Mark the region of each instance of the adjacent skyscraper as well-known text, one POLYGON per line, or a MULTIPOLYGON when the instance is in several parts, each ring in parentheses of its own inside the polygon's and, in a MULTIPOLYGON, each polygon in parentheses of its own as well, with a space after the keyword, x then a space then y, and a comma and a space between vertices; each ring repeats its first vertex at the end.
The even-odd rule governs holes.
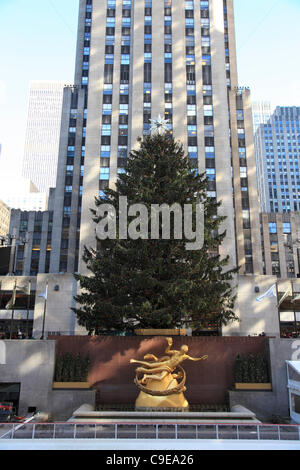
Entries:
POLYGON ((2 171, 0 175, 0 199, 11 209, 18 209, 26 211, 45 211, 48 204, 48 193, 39 193, 35 185, 28 179, 18 177, 9 172, 2 171))
POLYGON ((262 229, 263 252, 264 274, 271 275, 275 275, 279 278, 293 278, 300 277, 300 212, 293 212, 291 213, 270 213, 261 215, 262 229))
POLYGON ((272 112, 271 103, 267 101, 257 101, 252 103, 253 119, 254 132, 257 132, 256 131, 260 124, 266 124, 270 118, 272 114, 272 112))
POLYGON ((43 81, 34 81, 30 83, 30 90, 28 116, 23 163, 22 176, 31 180, 41 193, 48 193, 49 187, 55 187, 56 181, 57 166, 59 143, 61 120, 63 93, 65 82, 43 81))
POLYGON ((10 209, 0 200, 0 237, 4 237, 8 235, 9 231, 10 215, 10 209))
POLYGON ((108 185, 114 186, 119 174, 123 172, 129 150, 138 146, 137 138, 150 132, 150 119, 161 115, 170 120, 173 136, 182 142, 193 166, 206 173, 209 180, 208 196, 222 201, 222 214, 227 216, 224 226, 228 234, 221 250, 221 256, 230 255, 231 265, 241 265, 241 273, 262 273, 262 266, 259 213, 255 164, 252 113, 249 90, 238 88, 234 24, 233 0, 80 0, 77 57, 74 87, 65 89, 63 107, 57 182, 55 200, 50 272, 65 272, 84 271, 85 267, 80 261, 84 245, 95 246, 95 230, 90 210, 94 205, 94 196, 99 196, 108 185))
POLYGON ((299 173, 300 153, 300 107, 277 107, 275 111, 267 123, 260 125, 255 134, 256 152, 258 182, 262 212, 291 212, 300 210, 300 177, 299 173))

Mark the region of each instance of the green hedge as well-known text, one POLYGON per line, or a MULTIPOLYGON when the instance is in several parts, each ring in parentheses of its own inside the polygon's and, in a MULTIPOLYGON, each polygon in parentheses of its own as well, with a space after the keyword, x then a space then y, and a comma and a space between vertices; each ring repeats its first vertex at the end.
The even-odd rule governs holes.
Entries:
POLYGON ((263 354, 247 354, 249 355, 243 354, 245 355, 238 355, 236 359, 235 370, 235 383, 269 383, 270 381, 268 366, 267 361, 263 354))
POLYGON ((90 358, 88 353, 84 358, 80 353, 76 355, 72 353, 59 354, 56 360, 54 382, 87 382, 88 374, 90 366, 90 358))

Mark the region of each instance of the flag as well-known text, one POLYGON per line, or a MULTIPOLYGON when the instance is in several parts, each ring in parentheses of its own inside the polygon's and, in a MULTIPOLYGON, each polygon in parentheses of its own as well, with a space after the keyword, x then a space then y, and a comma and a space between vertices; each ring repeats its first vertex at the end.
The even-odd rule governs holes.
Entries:
POLYGON ((281 298, 278 304, 278 308, 283 302, 289 295, 292 296, 292 290, 290 286, 281 298))
POLYGON ((47 300, 48 286, 48 285, 47 283, 45 290, 42 294, 38 295, 38 297, 41 297, 45 299, 43 300, 47 300))
POLYGON ((297 301, 298 300, 300 300, 300 293, 296 293, 293 295, 297 294, 296 295, 291 301, 293 303, 297 301))
POLYGON ((6 310, 10 310, 14 307, 16 300, 16 288, 14 287, 13 293, 11 298, 7 304, 6 304, 5 308, 6 310))
POLYGON ((256 298, 256 301, 261 302, 264 298, 268 298, 275 297, 277 296, 276 289, 276 284, 273 284, 270 289, 260 296, 261 297, 256 298))

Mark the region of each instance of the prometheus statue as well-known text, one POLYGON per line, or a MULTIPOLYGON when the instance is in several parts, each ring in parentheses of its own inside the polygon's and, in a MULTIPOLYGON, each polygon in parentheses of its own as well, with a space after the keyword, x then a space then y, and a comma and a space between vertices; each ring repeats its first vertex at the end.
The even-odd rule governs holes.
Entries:
POLYGON ((180 365, 184 360, 198 361, 207 359, 208 356, 203 356, 199 358, 195 358, 191 357, 187 354, 189 346, 183 345, 180 350, 171 350, 173 342, 172 338, 167 338, 167 347, 165 351, 165 356, 158 358, 152 354, 149 354, 144 357, 145 361, 139 361, 131 358, 130 363, 134 363, 140 365, 136 370, 136 376, 134 381, 140 391, 139 397, 136 401, 136 409, 155 408, 182 408, 187 409, 189 405, 183 394, 186 390, 185 384, 186 382, 186 375, 185 371, 180 365))

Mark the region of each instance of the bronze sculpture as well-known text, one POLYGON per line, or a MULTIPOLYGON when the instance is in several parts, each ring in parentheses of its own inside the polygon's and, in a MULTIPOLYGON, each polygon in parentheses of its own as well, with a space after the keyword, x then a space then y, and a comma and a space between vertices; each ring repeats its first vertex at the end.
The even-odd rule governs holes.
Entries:
POLYGON ((186 381, 186 373, 180 364, 185 360, 198 361, 207 359, 208 356, 203 356, 199 358, 195 358, 191 357, 187 354, 189 346, 183 345, 180 350, 170 350, 173 343, 172 338, 167 338, 168 345, 165 351, 165 356, 158 358, 152 354, 149 354, 144 357, 145 361, 139 361, 131 358, 130 362, 143 366, 136 369, 136 376, 134 381, 141 392, 136 402, 136 408, 180 408, 187 409, 189 405, 183 394, 186 389, 185 385, 186 381), (139 374, 143 374, 141 378, 139 374))

